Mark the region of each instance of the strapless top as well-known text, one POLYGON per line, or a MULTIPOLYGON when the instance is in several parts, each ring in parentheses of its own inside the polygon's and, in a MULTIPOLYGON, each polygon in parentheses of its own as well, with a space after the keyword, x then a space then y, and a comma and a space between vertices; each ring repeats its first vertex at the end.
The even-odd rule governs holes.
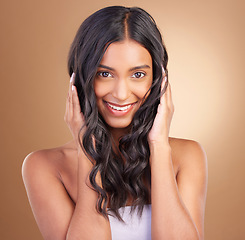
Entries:
POLYGON ((122 207, 118 210, 121 216, 125 223, 122 222, 118 220, 115 216, 111 216, 109 215, 110 226, 111 228, 112 240, 151 240, 151 205, 149 204, 150 205, 145 205, 142 214, 141 219, 137 213, 137 209, 131 214, 130 215, 131 206, 122 207))

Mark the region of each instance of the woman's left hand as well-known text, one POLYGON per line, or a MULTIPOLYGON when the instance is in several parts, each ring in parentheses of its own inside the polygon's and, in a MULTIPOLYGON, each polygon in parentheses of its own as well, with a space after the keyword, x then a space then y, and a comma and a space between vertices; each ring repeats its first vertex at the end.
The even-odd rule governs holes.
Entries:
MULTIPOLYGON (((149 145, 158 143, 165 144, 169 145, 168 137, 172 118, 174 111, 174 107, 172 99, 171 88, 170 84, 168 81, 168 85, 164 94, 161 96, 159 105, 158 106, 157 112, 152 128, 149 133, 148 137, 149 145)), ((167 83, 167 77, 163 68, 163 79, 161 87, 161 91, 167 83)))

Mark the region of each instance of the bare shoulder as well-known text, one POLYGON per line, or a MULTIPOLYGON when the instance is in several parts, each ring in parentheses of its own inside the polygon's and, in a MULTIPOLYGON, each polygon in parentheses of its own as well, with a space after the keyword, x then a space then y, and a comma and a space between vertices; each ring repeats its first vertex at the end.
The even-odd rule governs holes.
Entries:
POLYGON ((196 141, 192 140, 174 138, 170 138, 169 140, 172 151, 172 158, 174 163, 179 165, 179 170, 176 177, 176 181, 178 186, 178 190, 182 200, 189 212, 198 230, 200 237, 200 239, 204 239, 204 222, 205 208, 207 193, 208 175, 207 156, 205 151, 201 144, 196 141))
POLYGON ((30 173, 35 171, 42 170, 42 167, 45 167, 45 172, 51 172, 55 173, 55 167, 57 160, 57 159, 62 158, 63 153, 57 149, 41 149, 43 150, 39 150, 29 153, 25 158, 22 165, 22 175, 24 176, 30 172, 30 173))
POLYGON ((198 142, 194 140, 187 139, 175 138, 170 137, 169 140, 170 145, 172 150, 172 156, 174 163, 178 165, 179 166, 179 170, 184 168, 185 167, 190 167, 188 168, 194 167, 194 168, 198 167, 198 165, 201 167, 205 167, 207 164, 207 158, 206 153, 202 145, 198 142))
POLYGON ((38 171, 43 171, 43 174, 51 174, 56 177, 60 179, 60 174, 65 168, 66 170, 67 165, 71 164, 71 160, 73 155, 74 155, 75 151, 71 144, 67 142, 67 144, 54 148, 38 150, 30 153, 26 156, 23 162, 22 167, 22 175, 24 179, 26 175, 30 175, 35 173, 38 171))
POLYGON ((74 203, 71 198, 63 181, 62 171, 69 172, 69 166, 76 166, 74 162, 76 151, 68 144, 56 148, 39 150, 28 154, 24 160, 22 167, 22 175, 29 201, 36 221, 44 239, 65 239, 66 234, 74 209, 74 203))

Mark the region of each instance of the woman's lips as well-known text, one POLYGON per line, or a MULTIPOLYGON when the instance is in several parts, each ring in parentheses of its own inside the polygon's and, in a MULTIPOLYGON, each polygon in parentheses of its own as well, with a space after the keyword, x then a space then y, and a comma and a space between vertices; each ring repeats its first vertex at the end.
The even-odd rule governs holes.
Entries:
POLYGON ((126 115, 133 107, 137 102, 132 103, 128 104, 121 105, 112 103, 111 102, 103 101, 105 104, 107 108, 113 115, 120 116, 126 115))

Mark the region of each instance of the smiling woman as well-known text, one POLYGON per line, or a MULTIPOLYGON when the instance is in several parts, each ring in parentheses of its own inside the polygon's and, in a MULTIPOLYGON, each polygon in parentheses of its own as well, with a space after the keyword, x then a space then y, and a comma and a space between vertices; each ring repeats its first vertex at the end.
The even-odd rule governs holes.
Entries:
POLYGON ((96 96, 98 110, 101 115, 107 124, 113 128, 125 128, 130 125, 136 112, 142 104, 142 100, 146 98, 152 84, 152 80, 153 76, 152 71, 152 59, 150 54, 145 48, 135 41, 127 39, 121 42, 117 42, 110 45, 104 55, 98 69, 98 72, 94 80, 94 89, 96 96))
POLYGON ((80 27, 71 46, 68 59, 68 69, 71 77, 64 118, 73 136, 73 140, 57 148, 33 152, 26 157, 22 169, 23 178, 31 206, 36 220, 44 239, 116 239, 139 239, 144 240, 155 239, 204 239, 204 217, 207 187, 207 161, 205 152, 200 144, 194 141, 169 137, 169 130, 174 110, 167 68, 168 56, 159 31, 153 18, 144 10, 136 7, 130 8, 119 6, 113 6, 99 10, 87 18, 80 27))

